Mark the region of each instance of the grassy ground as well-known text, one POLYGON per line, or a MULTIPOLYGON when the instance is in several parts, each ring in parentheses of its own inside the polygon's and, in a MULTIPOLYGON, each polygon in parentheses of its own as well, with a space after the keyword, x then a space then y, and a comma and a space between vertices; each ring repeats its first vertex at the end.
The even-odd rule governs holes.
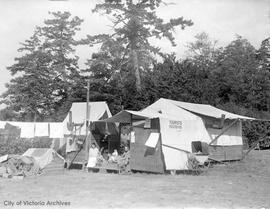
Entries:
POLYGON ((245 160, 224 165, 216 165, 200 176, 185 175, 183 174, 174 176, 168 175, 139 174, 127 175, 92 173, 87 173, 77 170, 67 171, 53 175, 46 175, 28 178, 21 180, 0 179, 0 208, 33 208, 30 206, 4 206, 9 203, 4 201, 12 201, 15 205, 17 201, 34 201, 40 204, 44 202, 45 206, 33 207, 34 208, 254 208, 258 209, 266 208, 270 208, 270 150, 263 151, 252 151, 245 160), (70 206, 48 206, 46 201, 56 201, 69 202, 70 206))

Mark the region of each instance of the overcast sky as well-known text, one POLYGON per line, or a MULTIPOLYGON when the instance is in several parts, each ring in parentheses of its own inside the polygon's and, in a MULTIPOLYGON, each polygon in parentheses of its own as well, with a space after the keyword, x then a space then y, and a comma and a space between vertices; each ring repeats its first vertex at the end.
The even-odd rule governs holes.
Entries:
MULTIPOLYGON (((234 40, 236 33, 246 38, 257 48, 260 46, 261 41, 270 36, 270 0, 165 0, 168 2, 175 2, 175 5, 165 6, 158 10, 158 14, 166 20, 170 18, 182 16, 187 19, 191 19, 194 23, 194 25, 183 30, 177 29, 175 32, 177 47, 171 47, 168 41, 162 40, 159 45, 165 52, 176 52, 178 57, 185 57, 185 45, 189 42, 194 40, 194 35, 204 31, 208 33, 211 38, 218 40, 219 46, 224 46, 234 40)), ((96 13, 94 14, 90 12, 94 7, 96 0, 74 0, 64 1, 34 0, 0 0, 0 70, 1 74, 0 79, 0 95, 5 89, 4 84, 8 82, 11 77, 5 67, 14 64, 14 58, 21 55, 16 51, 20 46, 19 42, 23 42, 32 35, 36 25, 42 26, 44 20, 50 17, 47 11, 69 11, 73 14, 85 20, 77 37, 83 37, 87 34, 94 34, 110 32, 110 23, 106 17, 103 17, 96 13)), ((90 57, 91 49, 87 47, 81 47, 76 51, 80 58, 79 63, 82 69, 86 59, 90 57)))

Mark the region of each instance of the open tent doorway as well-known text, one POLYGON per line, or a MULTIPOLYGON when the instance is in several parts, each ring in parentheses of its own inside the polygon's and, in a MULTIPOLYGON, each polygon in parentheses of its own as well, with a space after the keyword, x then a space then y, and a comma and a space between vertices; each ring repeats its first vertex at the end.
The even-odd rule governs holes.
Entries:
POLYGON ((91 143, 95 143, 100 151, 101 154, 105 160, 108 160, 110 155, 116 150, 119 152, 121 143, 120 136, 117 125, 114 123, 109 123, 100 121, 96 121, 91 124, 91 135, 92 133, 91 143))
MULTIPOLYGON (((83 168, 87 163, 88 159, 89 145, 93 139, 94 141, 96 136, 97 140, 102 140, 102 135, 98 136, 99 135, 93 136, 90 130, 89 134, 89 124, 93 124, 93 122, 99 121, 111 116, 111 113, 106 102, 102 101, 103 102, 89 102, 88 110, 90 110, 87 117, 87 103, 85 102, 81 102, 73 103, 69 112, 63 122, 64 128, 64 135, 66 142, 66 153, 65 157, 66 163, 66 167, 70 168, 73 163, 76 168, 83 168), (85 121, 88 117, 89 119, 88 123, 85 121)), ((105 130, 105 126, 102 126, 103 128, 105 130)))

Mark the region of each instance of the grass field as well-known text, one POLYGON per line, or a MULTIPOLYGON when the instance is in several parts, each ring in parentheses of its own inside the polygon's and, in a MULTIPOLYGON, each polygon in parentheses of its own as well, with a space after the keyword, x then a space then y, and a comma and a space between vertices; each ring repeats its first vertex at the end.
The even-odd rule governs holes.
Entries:
POLYGON ((127 175, 92 173, 88 173, 78 170, 73 170, 67 171, 53 175, 45 175, 28 178, 22 180, 0 179, 0 208, 109 208, 255 208, 257 209, 270 208, 270 150, 252 151, 245 160, 231 163, 227 165, 216 165, 208 169, 208 171, 198 176, 182 174, 174 176, 168 175, 138 174, 127 175), (28 201, 29 204, 37 204, 38 206, 29 205, 25 206, 23 201, 28 201), (68 205, 59 206, 64 203, 68 205), (16 203, 22 205, 16 206, 16 203), (14 202, 14 206, 10 205, 14 202))

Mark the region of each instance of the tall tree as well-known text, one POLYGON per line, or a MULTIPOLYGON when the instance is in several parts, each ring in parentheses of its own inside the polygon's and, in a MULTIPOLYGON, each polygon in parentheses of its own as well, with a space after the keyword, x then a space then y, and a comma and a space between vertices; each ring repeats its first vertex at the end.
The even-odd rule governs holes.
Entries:
POLYGON ((122 58, 128 58, 129 67, 132 71, 136 81, 136 88, 139 92, 142 88, 141 79, 141 71, 149 65, 152 58, 150 54, 161 54, 160 48, 154 46, 150 44, 149 39, 154 38, 160 39, 165 38, 169 40, 174 47, 176 45, 173 33, 175 27, 180 25, 183 30, 186 26, 190 26, 193 24, 191 20, 186 20, 182 17, 173 19, 166 23, 162 19, 157 16, 156 11, 163 1, 160 0, 105 0, 105 3, 97 4, 93 12, 104 12, 109 16, 110 16, 113 23, 113 28, 114 32, 112 35, 104 34, 96 36, 88 36, 88 40, 91 44, 100 42, 104 43, 112 38, 120 44, 125 50, 122 58))
POLYGON ((148 72, 146 79, 146 91, 143 93, 149 95, 150 99, 152 102, 162 97, 182 101, 200 103, 207 103, 214 104, 216 96, 217 96, 215 91, 213 91, 212 86, 211 76, 205 70, 201 70, 198 66, 188 60, 181 60, 177 61, 172 55, 162 62, 155 65, 154 69, 148 72))
POLYGON ((262 41, 260 48, 257 53, 258 57, 258 58, 260 61, 260 68, 262 68, 262 69, 270 71, 270 37, 262 41))
POLYGON ((7 68, 14 77, 7 86, 8 90, 2 95, 2 102, 8 105, 9 109, 12 109, 16 112, 20 113, 22 119, 32 120, 36 117, 40 120, 54 115, 64 102, 68 100, 72 95, 73 89, 77 84, 80 77, 77 63, 78 57, 74 56, 75 48, 77 42, 74 37, 79 28, 82 20, 77 17, 72 18, 70 13, 66 12, 52 12, 52 18, 45 21, 43 27, 37 27, 32 37, 21 44, 22 46, 18 51, 22 52, 22 56, 15 59, 16 63, 7 68))
POLYGON ((209 65, 214 64, 215 60, 219 53, 220 53, 221 49, 216 46, 218 41, 216 40, 212 40, 206 32, 201 32, 203 33, 196 34, 195 37, 195 41, 187 44, 187 49, 188 47, 187 53, 189 56, 188 60, 189 59, 191 60, 197 65, 201 68, 209 68, 209 65))
POLYGON ((238 35, 237 38, 224 48, 224 51, 220 55, 218 59, 216 64, 216 68, 213 72, 213 81, 215 84, 215 88, 218 93, 220 101, 218 102, 221 104, 228 103, 232 103, 238 105, 239 107, 250 108, 256 110, 267 110, 267 100, 269 89, 269 73, 265 71, 260 70, 258 61, 256 57, 256 49, 245 39, 238 35))

